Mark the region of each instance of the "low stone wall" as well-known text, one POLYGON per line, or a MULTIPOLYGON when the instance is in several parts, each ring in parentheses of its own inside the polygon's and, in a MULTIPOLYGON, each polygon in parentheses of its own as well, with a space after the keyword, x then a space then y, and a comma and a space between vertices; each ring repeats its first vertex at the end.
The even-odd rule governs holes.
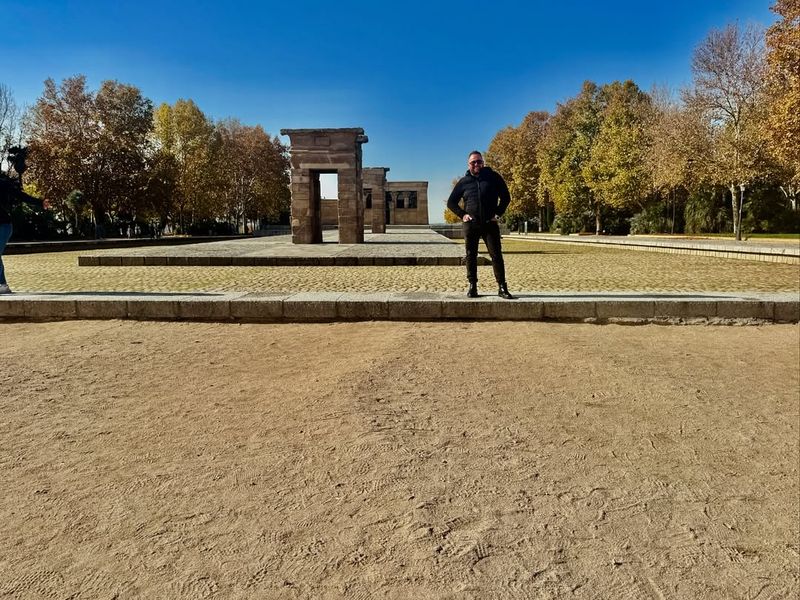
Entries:
POLYGON ((171 246, 195 244, 209 242, 236 240, 253 237, 249 235, 233 235, 231 236, 198 236, 174 237, 170 236, 158 238, 119 238, 88 240, 69 240, 47 241, 15 242, 8 244, 3 254, 7 255, 92 250, 158 246, 171 246))
POLYGON ((455 225, 447 225, 443 226, 439 225, 432 225, 431 228, 434 231, 450 239, 463 239, 463 229, 461 225, 457 224, 455 225))
POLYGON ((702 240, 684 239, 660 239, 654 236, 602 236, 576 235, 565 236, 542 234, 515 234, 514 239, 538 242, 586 245, 598 245, 629 250, 693 255, 789 264, 800 264, 800 246, 795 243, 779 244, 759 244, 757 240, 750 242, 741 242, 730 240, 720 240, 706 239, 702 240))
MULTIPOLYGON (((459 223, 454 224, 436 224, 429 226, 432 230, 450 239, 464 239, 463 230, 463 226, 459 223)), ((509 230, 503 223, 500 226, 501 235, 509 235, 509 230)))
POLYGON ((652 296, 637 294, 562 294, 554 295, 522 294, 514 301, 499 300, 495 295, 469 300, 461 294, 445 293, 380 293, 364 294, 335 292, 263 293, 227 293, 167 294, 152 293, 44 294, 17 294, 0 296, 0 320, 21 321, 88 319, 289 322, 318 322, 368 320, 438 321, 488 320, 553 321, 598 323, 741 324, 797 323, 800 318, 800 303, 792 295, 696 295, 692 297, 662 294, 652 296))

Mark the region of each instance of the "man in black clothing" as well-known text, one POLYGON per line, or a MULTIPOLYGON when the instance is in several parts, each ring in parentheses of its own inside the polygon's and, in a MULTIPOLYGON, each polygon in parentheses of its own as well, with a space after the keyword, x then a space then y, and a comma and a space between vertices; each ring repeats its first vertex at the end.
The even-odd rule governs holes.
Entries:
POLYGON ((41 201, 29 195, 22 190, 21 177, 25 170, 26 148, 13 147, 8 150, 8 162, 17 174, 15 179, 0 171, 0 294, 10 294, 11 290, 6 280, 4 267, 2 259, 2 255, 13 231, 12 222, 12 210, 17 204, 24 202, 41 209, 43 205, 41 201))
POLYGON ((462 219, 465 242, 467 276, 469 284, 467 296, 471 298, 478 297, 477 282, 477 262, 479 239, 483 239, 491 257, 494 273, 498 286, 498 295, 505 299, 515 299, 508 290, 505 278, 505 269, 501 246, 501 238, 498 221, 510 204, 510 195, 507 185, 500 174, 485 166, 481 153, 473 150, 468 157, 468 171, 456 184, 447 202, 447 208, 462 219), (458 203, 463 198, 463 209, 458 203))

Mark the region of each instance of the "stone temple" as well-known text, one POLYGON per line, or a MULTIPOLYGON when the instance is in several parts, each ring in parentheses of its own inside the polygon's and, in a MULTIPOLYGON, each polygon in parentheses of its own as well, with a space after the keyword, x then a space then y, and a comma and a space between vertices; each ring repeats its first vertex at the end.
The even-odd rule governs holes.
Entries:
POLYGON ((391 169, 384 167, 363 168, 361 146, 369 141, 361 128, 341 128, 337 129, 282 129, 280 134, 290 136, 292 242, 296 244, 322 243, 322 227, 338 225, 340 244, 364 243, 364 225, 369 225, 373 233, 385 233, 387 225, 428 225, 427 181, 388 182, 385 174, 391 169), (321 199, 320 174, 336 174, 338 179, 338 199, 321 199))

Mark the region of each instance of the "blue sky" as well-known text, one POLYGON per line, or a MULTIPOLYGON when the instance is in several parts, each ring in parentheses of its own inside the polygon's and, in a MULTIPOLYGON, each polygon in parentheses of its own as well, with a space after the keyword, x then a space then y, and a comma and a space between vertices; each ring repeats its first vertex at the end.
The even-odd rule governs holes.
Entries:
POLYGON ((587 78, 600 84, 629 78, 648 91, 654 84, 678 89, 691 83, 690 63, 693 50, 713 28, 722 28, 730 22, 771 24, 776 18, 769 10, 772 0, 674 0, 670 2, 635 2, 630 0, 531 2, 500 0, 482 3, 442 1, 410 2, 289 0, 254 2, 83 0, 68 1, 0 0, 2 21, 0 81, 10 88, 20 106, 36 102, 46 78, 61 79, 84 73, 92 90, 108 78, 138 86, 156 105, 191 97, 210 118, 234 117, 278 135, 280 128, 363 127, 370 140, 364 147, 364 166, 389 166, 389 180, 428 180, 430 221, 440 223, 452 179, 464 173, 467 151, 486 148, 499 128, 518 124, 530 110, 554 111, 556 104, 574 96, 587 78))

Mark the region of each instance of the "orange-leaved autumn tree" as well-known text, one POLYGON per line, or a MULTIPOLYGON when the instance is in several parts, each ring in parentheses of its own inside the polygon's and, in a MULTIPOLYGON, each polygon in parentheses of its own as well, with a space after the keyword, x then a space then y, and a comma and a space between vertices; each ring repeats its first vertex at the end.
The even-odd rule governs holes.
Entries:
POLYGON ((106 220, 123 212, 129 213, 134 210, 144 188, 146 160, 153 114, 152 103, 134 86, 113 81, 104 81, 96 93, 86 89, 86 76, 78 75, 64 80, 58 88, 52 79, 46 80, 43 93, 26 117, 25 131, 30 147, 28 181, 35 184, 39 192, 61 211, 67 213, 66 198, 74 190, 80 190, 92 211, 98 237, 103 237, 106 220))
POLYGON ((288 211, 290 201, 289 178, 288 174, 289 164, 287 150, 277 137, 272 139, 260 126, 246 126, 234 119, 228 119, 217 124, 216 128, 221 139, 220 159, 216 163, 218 174, 220 203, 238 229, 246 232, 257 225, 256 221, 263 218, 273 222, 277 220, 280 214, 288 211), (247 225, 248 221, 253 222, 251 226, 247 225))
POLYGON ((768 112, 767 126, 772 148, 785 170, 784 182, 782 188, 785 194, 791 201, 794 208, 798 209, 798 196, 800 196, 800 0, 777 0, 770 10, 782 17, 766 31, 767 56, 768 112))

